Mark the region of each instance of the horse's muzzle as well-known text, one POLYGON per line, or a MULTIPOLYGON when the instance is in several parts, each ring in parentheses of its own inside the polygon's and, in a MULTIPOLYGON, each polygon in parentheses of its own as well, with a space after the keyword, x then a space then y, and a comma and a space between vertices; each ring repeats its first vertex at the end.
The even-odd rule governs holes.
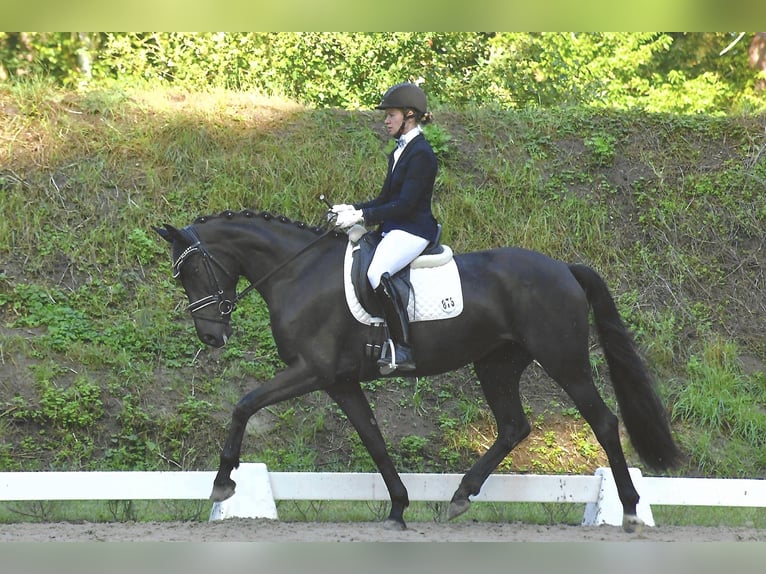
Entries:
POLYGON ((221 348, 226 344, 231 334, 231 326, 225 323, 220 331, 197 328, 197 333, 200 340, 207 345, 214 348, 221 348))

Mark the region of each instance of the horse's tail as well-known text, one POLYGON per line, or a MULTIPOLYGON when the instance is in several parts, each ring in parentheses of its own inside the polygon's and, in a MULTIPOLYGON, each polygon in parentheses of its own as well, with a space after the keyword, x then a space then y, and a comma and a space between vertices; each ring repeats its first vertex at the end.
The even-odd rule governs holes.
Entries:
POLYGON ((607 362, 623 422, 632 443, 641 460, 653 469, 662 470, 678 465, 681 453, 672 436, 667 413, 657 393, 646 365, 637 352, 632 335, 623 323, 607 285, 601 276, 593 269, 584 265, 572 264, 569 269, 585 291, 593 312, 596 326, 607 362))

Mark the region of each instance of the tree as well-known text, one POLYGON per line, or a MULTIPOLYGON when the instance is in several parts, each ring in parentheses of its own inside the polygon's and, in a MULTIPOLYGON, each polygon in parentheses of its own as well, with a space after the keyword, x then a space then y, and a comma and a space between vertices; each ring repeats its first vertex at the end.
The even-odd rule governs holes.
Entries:
POLYGON ((748 50, 749 60, 749 65, 756 70, 760 72, 760 76, 756 81, 756 89, 762 92, 766 90, 766 32, 759 32, 754 34, 748 50))
POLYGON ((191 90, 219 87, 282 96, 316 107, 369 108, 391 84, 406 80, 422 83, 432 105, 493 105, 505 107, 584 105, 685 113, 723 113, 735 110, 763 110, 762 92, 766 89, 766 32, 740 36, 735 33, 478 33, 474 32, 340 33, 183 33, 179 32, 119 33, 0 33, 0 80, 11 81, 27 77, 40 77, 66 87, 81 87, 107 81, 172 83, 191 90))

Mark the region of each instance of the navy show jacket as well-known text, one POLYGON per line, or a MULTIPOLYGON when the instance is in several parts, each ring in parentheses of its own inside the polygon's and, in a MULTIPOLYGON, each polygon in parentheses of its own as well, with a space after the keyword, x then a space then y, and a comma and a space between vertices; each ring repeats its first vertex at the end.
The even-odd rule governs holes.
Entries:
POLYGON ((436 157, 429 143, 421 132, 405 146, 392 172, 393 152, 389 155, 388 172, 380 193, 376 198, 369 201, 354 204, 354 208, 362 210, 365 223, 379 226, 379 231, 385 233, 396 228, 424 238, 431 242, 436 238, 437 222, 433 215, 431 207, 434 185, 438 167, 436 157))

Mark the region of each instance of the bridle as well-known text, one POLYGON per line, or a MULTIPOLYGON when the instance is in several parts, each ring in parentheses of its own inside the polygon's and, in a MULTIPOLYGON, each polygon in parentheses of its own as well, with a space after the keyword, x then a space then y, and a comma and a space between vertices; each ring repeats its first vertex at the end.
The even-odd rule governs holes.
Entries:
POLYGON ((220 318, 202 317, 196 319, 214 322, 227 323, 230 315, 236 308, 238 302, 264 282, 334 230, 331 225, 314 240, 309 243, 257 281, 250 284, 241 292, 235 295, 233 300, 225 298, 213 268, 213 264, 220 268, 226 276, 236 281, 236 278, 206 249, 194 226, 188 226, 181 230, 183 234, 191 239, 190 246, 186 248, 172 264, 173 278, 179 278, 182 265, 195 253, 201 255, 204 266, 207 273, 212 294, 190 303, 186 308, 192 315, 197 312, 211 305, 217 305, 220 318))
POLYGON ((241 299, 241 295, 235 296, 234 301, 225 298, 213 268, 213 264, 217 265, 228 278, 235 279, 226 269, 205 247, 196 231, 191 225, 181 231, 192 239, 190 246, 186 248, 172 264, 173 278, 179 279, 182 266, 192 254, 200 253, 207 274, 212 294, 190 303, 186 308, 192 315, 211 305, 218 305, 218 311, 220 315, 220 319, 205 317, 199 317, 199 319, 217 322, 227 322, 227 317, 235 310, 237 302, 241 299))

